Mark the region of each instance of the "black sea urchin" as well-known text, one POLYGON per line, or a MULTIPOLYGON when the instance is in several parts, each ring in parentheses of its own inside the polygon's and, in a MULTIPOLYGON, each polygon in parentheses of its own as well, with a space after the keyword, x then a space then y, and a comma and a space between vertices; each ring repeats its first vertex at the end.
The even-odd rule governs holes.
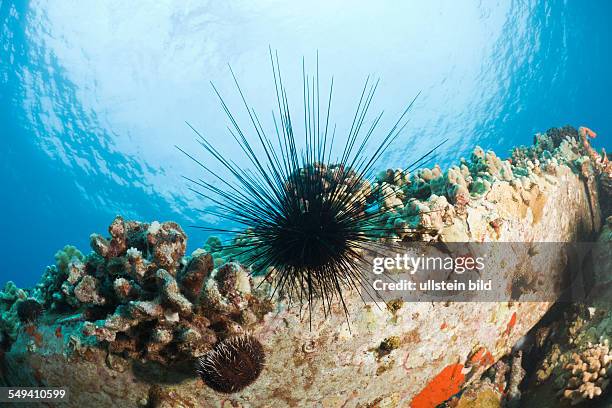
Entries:
POLYGON ((40 303, 33 299, 27 299, 20 301, 17 305, 17 313, 19 320, 23 323, 31 323, 37 320, 43 311, 43 307, 40 303))
MULTIPOLYGON (((234 80, 253 127, 252 134, 258 141, 257 146, 251 144, 217 89, 213 87, 231 124, 230 133, 245 154, 249 169, 226 157, 195 129, 189 125, 199 137, 198 143, 232 175, 234 183, 212 171, 201 161, 179 148, 215 179, 217 185, 205 180, 188 180, 204 190, 191 189, 216 203, 220 211, 203 211, 242 226, 231 244, 224 246, 224 250, 233 252, 235 258, 252 267, 256 273, 264 271, 274 283, 275 290, 302 304, 307 303, 311 316, 313 302, 320 300, 325 316, 330 311, 333 301, 338 298, 347 314, 343 296, 343 289, 365 287, 364 250, 375 248, 380 238, 385 236, 385 213, 373 199, 368 180, 376 161, 405 127, 407 114, 416 99, 412 100, 370 155, 366 155, 366 148, 382 117, 382 112, 364 127, 368 110, 378 84, 367 79, 360 96, 351 126, 340 154, 332 153, 336 127, 330 124, 333 78, 321 113, 319 86, 318 63, 316 76, 307 76, 303 65, 304 138, 305 148, 298 149, 286 91, 283 84, 278 61, 270 52, 278 112, 273 114, 275 134, 270 139, 255 112, 249 105, 231 69, 234 80)), ((220 233, 236 232, 228 229, 201 227, 206 230, 220 233)), ((413 164, 417 165, 432 154, 435 147, 413 164)))
POLYGON ((265 355, 262 344, 254 337, 247 335, 241 335, 229 338, 219 343, 211 350, 197 360, 196 369, 201 378, 210 388, 222 393, 232 393, 240 391, 254 382, 259 376, 265 364, 265 355))

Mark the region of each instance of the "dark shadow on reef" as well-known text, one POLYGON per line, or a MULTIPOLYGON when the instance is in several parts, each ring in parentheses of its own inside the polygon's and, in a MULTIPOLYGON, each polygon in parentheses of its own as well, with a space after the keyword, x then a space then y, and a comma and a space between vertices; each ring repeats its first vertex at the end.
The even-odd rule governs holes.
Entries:
POLYGON ((194 366, 194 363, 189 361, 184 361, 175 363, 168 365, 163 365, 153 361, 140 362, 135 360, 132 364, 132 370, 136 378, 146 383, 171 384, 178 384, 188 379, 192 379, 196 377, 194 366))

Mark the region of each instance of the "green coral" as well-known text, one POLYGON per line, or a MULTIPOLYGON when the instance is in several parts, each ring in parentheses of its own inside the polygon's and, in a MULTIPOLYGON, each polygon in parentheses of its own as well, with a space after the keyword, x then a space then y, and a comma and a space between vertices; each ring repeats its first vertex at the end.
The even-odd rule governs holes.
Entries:
POLYGON ((24 299, 28 297, 25 291, 17 287, 12 281, 8 281, 5 285, 4 289, 0 293, 0 310, 6 310, 7 304, 9 308, 19 299, 24 299))
POLYGON ((5 284, 4 290, 0 291, 0 332, 5 333, 10 339, 14 339, 16 336, 16 331, 19 324, 19 321, 17 313, 17 307, 18 301, 27 299, 28 295, 25 291, 19 288, 11 281, 10 281, 5 284))
POLYGON ((488 192, 491 188, 491 183, 486 179, 481 177, 477 177, 470 187, 470 193, 476 195, 482 195, 488 192))
POLYGON ((101 259, 97 254, 91 254, 86 257, 75 247, 67 244, 64 248, 56 252, 55 257, 56 264, 47 267, 33 293, 33 297, 45 306, 51 309, 57 309, 67 306, 72 308, 77 306, 73 298, 73 287, 68 284, 67 280, 76 280, 77 276, 72 276, 85 268, 85 263, 89 263, 95 266, 101 259))
POLYGON ((67 270, 70 263, 76 261, 83 262, 84 258, 83 254, 75 247, 70 245, 66 245, 63 249, 56 252, 55 257, 57 267, 60 272, 67 274, 67 270))
POLYGON ((514 166, 521 167, 525 167, 529 161, 544 160, 550 160, 558 151, 563 156, 569 157, 576 152, 567 151, 568 147, 574 145, 579 139, 578 131, 573 126, 565 126, 561 128, 552 128, 543 133, 537 133, 534 137, 534 141, 532 146, 521 146, 514 148, 511 152, 511 158, 514 166))
POLYGON ((210 236, 207 240, 203 247, 206 251, 211 253, 220 251, 223 249, 223 245, 221 240, 219 237, 215 236, 210 236))

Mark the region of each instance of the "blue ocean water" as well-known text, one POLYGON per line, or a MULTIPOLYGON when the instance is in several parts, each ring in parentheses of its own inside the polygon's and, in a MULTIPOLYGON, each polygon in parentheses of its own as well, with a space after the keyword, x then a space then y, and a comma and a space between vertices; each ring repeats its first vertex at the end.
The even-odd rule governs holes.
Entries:
POLYGON ((609 98, 611 94, 610 55, 612 3, 605 1, 507 1, 349 2, 214 1, 150 2, 41 0, 28 2, 0 0, 0 249, 0 283, 12 279, 20 286, 34 284, 57 250, 69 242, 88 252, 88 237, 91 232, 104 232, 116 214, 145 221, 175 220, 187 228, 191 248, 201 245, 205 234, 186 226, 218 223, 197 211, 210 204, 189 191, 181 176, 201 177, 197 166, 179 153, 174 145, 199 153, 193 134, 184 121, 192 123, 229 157, 240 158, 238 147, 229 142, 228 123, 209 84, 212 80, 231 106, 242 111, 227 65, 231 65, 250 101, 268 125, 274 101, 268 46, 279 51, 284 78, 298 118, 302 94, 302 56, 312 72, 317 52, 323 85, 334 75, 333 117, 338 126, 338 139, 345 133, 367 74, 382 79, 371 111, 385 110, 383 125, 388 126, 418 91, 422 92, 412 111, 409 126, 379 164, 380 168, 405 166, 444 137, 450 139, 439 152, 438 161, 445 165, 467 155, 476 144, 505 156, 512 146, 531 143, 534 132, 565 124, 586 125, 600 134, 594 145, 609 148, 612 129, 609 98))

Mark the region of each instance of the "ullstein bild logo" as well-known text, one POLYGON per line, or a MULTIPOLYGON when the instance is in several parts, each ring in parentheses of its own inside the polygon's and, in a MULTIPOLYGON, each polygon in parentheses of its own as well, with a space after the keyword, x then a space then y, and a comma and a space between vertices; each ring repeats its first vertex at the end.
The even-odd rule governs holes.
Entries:
POLYGON ((589 286, 593 272, 591 259, 599 251, 609 251, 610 244, 597 242, 579 243, 497 243, 401 243, 384 253, 378 251, 370 256, 366 283, 363 288, 369 298, 385 300, 400 299, 407 301, 551 301, 559 298, 574 301, 587 299, 598 288, 589 286))

